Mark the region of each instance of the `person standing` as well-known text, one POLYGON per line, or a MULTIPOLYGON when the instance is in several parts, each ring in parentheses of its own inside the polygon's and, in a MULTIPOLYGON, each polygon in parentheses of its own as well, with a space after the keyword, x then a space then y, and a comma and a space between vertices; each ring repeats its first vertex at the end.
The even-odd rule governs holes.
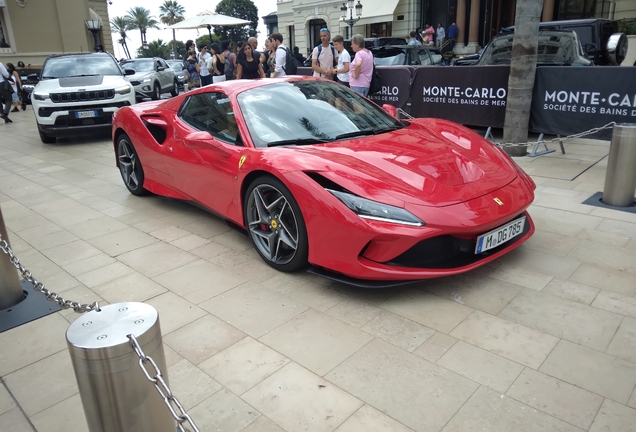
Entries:
POLYGON ((185 62, 189 77, 188 80, 188 90, 191 90, 195 88, 200 87, 200 80, 199 69, 200 69, 195 50, 193 45, 188 52, 188 56, 185 62))
POLYGON ((4 106, 2 112, 0 116, 6 123, 10 123, 13 121, 9 117, 9 113, 12 102, 11 90, 10 81, 10 74, 7 70, 2 62, 0 62, 0 97, 4 102, 4 106))
POLYGON ((222 53, 221 47, 216 43, 212 43, 210 49, 211 47, 211 55, 209 61, 208 59, 207 67, 212 77, 212 82, 215 83, 222 82, 226 80, 225 71, 225 66, 226 60, 222 53))
POLYGON ((409 37, 410 35, 410 41, 409 39, 408 45, 420 45, 421 47, 422 43, 417 39, 418 33, 415 31, 411 31, 409 37))
POLYGON ((19 112, 19 108, 21 104, 19 95, 21 94, 22 89, 22 85, 19 74, 16 70, 15 66, 11 63, 7 63, 6 68, 10 75, 12 80, 11 84, 13 92, 11 95, 12 97, 12 104, 14 108, 10 112, 19 112))
POLYGON ((438 48, 441 49, 444 40, 446 36, 444 27, 439 22, 438 25, 436 33, 436 43, 438 48))
POLYGON ((340 35, 336 35, 333 39, 333 44, 335 48, 338 53, 338 62, 336 67, 334 68, 333 73, 337 78, 338 82, 348 87, 350 86, 350 66, 351 60, 350 55, 347 50, 344 49, 344 38, 340 35))
POLYGON ((447 36, 449 40, 449 50, 452 51, 455 45, 458 34, 458 27, 457 27, 455 22, 453 22, 449 27, 447 36))
POLYGON ((329 79, 333 79, 333 70, 337 65, 337 55, 333 46, 330 45, 330 33, 328 28, 320 28, 320 36, 321 44, 314 49, 312 53, 312 61, 313 77, 323 77, 329 79))
POLYGON ((207 53, 208 49, 207 45, 201 45, 199 55, 197 59, 199 63, 200 77, 201 87, 208 86, 206 85, 212 84, 212 76, 208 68, 208 62, 211 58, 211 56, 208 52, 207 53))
POLYGON ((427 24, 426 23, 424 32, 425 34, 425 40, 424 45, 434 45, 434 40, 435 30, 432 26, 432 25, 427 24))
POLYGON ((298 46, 294 46, 293 49, 293 55, 298 62, 302 65, 305 62, 306 58, 302 56, 303 55, 299 52, 299 48, 298 46))
POLYGON ((275 65, 274 70, 272 74, 272 78, 283 77, 287 75, 284 69, 286 62, 287 47, 283 44, 283 38, 282 34, 278 33, 274 33, 270 35, 274 49, 275 55, 275 65))
POLYGON ((237 79, 248 79, 265 78, 265 73, 259 60, 253 53, 252 46, 248 43, 243 46, 243 50, 237 55, 237 79))
MULTIPOLYGON (((258 41, 256 37, 250 37, 247 43, 251 46, 252 56, 260 60, 260 58, 261 52, 257 50, 258 46, 258 41)), ((238 61, 238 57, 237 55, 237 59, 238 61)))
POLYGON ((225 65, 226 75, 226 79, 234 79, 235 75, 236 63, 236 55, 232 52, 231 52, 229 48, 230 44, 228 40, 224 40, 222 43, 223 56, 224 56, 226 60, 225 65))
POLYGON ((368 94, 373 71, 374 61, 372 53, 365 48, 364 36, 360 34, 355 34, 351 39, 351 46, 355 54, 355 57, 352 63, 353 68, 350 73, 350 79, 349 81, 351 89, 366 97, 368 94))

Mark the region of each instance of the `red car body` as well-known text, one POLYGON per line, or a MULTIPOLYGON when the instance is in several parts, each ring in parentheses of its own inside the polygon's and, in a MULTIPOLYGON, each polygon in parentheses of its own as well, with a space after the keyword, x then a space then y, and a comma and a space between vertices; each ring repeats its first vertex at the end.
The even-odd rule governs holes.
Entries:
POLYGON ((533 234, 534 224, 525 209, 533 202, 535 183, 510 158, 488 141, 463 126, 441 119, 411 119, 407 127, 382 134, 322 144, 263 148, 255 147, 237 100, 239 94, 252 88, 278 82, 316 79, 311 77, 292 77, 280 79, 232 81, 208 86, 165 101, 144 103, 120 109, 113 118, 113 141, 126 132, 134 145, 144 171, 143 187, 156 194, 196 202, 238 226, 246 229, 243 206, 247 186, 258 176, 266 173, 281 181, 289 190, 297 202, 306 226, 308 245, 308 262, 321 272, 339 280, 371 286, 374 281, 411 281, 462 273, 483 265, 519 246, 533 234), (230 99, 244 146, 230 145, 198 131, 180 119, 178 112, 184 100, 192 95, 211 91, 224 92, 230 99), (333 183, 366 199, 405 209, 425 222, 425 226, 409 226, 361 218, 326 189, 325 185, 333 183), (525 230, 510 241, 490 251, 474 254, 477 237, 522 216, 526 217, 525 230), (160 144, 151 132, 152 127, 163 130, 166 140, 160 144))

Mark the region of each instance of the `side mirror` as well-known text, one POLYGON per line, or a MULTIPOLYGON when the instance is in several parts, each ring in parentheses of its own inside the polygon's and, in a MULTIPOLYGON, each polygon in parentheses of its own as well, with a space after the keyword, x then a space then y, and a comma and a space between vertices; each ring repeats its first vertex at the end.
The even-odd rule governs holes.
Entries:
POLYGON ((231 155, 231 152, 226 149, 223 143, 214 138, 209 132, 199 131, 201 132, 194 132, 187 135, 184 140, 187 147, 194 149, 205 149, 214 151, 226 157, 231 155))
POLYGON ((157 66, 156 69, 159 72, 164 71, 165 69, 165 67, 161 66, 157 66))
POLYGON ((125 74, 126 76, 130 75, 134 75, 136 72, 132 69, 124 69, 125 74))
POLYGON ((397 108, 394 106, 390 104, 383 104, 382 107, 383 110, 392 117, 397 118, 397 108))

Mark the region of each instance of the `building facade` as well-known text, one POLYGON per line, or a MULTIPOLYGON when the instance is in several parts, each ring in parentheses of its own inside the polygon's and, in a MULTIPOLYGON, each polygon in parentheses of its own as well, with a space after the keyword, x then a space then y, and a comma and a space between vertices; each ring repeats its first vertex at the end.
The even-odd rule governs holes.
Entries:
POLYGON ((3 63, 22 61, 26 64, 41 65, 50 54, 85 52, 93 52, 95 45, 93 34, 87 29, 86 20, 98 20, 102 25, 97 33, 98 41, 108 52, 113 53, 113 47, 106 0, 0 0, 0 58, 3 63))
MULTIPOLYGON (((359 0, 363 6, 361 19, 354 24, 353 33, 360 33, 368 37, 381 36, 408 37, 410 31, 429 23, 436 27, 439 22, 446 28, 454 21, 458 27, 459 33, 455 51, 459 53, 473 53, 480 49, 503 27, 514 25, 516 0, 359 0)), ((299 46, 302 52, 319 44, 319 32, 321 28, 329 28, 332 34, 341 34, 346 38, 350 37, 348 25, 340 20, 341 8, 347 0, 277 0, 277 30, 283 34, 286 46, 299 46)), ((561 20, 583 18, 604 18, 619 19, 636 17, 636 0, 543 0, 543 8, 542 21, 561 20)), ((273 16, 268 16, 269 22, 274 23, 273 16)))

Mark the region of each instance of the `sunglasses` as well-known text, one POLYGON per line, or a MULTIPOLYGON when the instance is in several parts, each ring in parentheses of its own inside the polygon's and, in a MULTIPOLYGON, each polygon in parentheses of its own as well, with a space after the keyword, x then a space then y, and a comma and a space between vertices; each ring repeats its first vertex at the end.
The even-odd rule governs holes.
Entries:
POLYGON ((320 31, 328 31, 330 30, 326 27, 322 28, 321 27, 320 31))

